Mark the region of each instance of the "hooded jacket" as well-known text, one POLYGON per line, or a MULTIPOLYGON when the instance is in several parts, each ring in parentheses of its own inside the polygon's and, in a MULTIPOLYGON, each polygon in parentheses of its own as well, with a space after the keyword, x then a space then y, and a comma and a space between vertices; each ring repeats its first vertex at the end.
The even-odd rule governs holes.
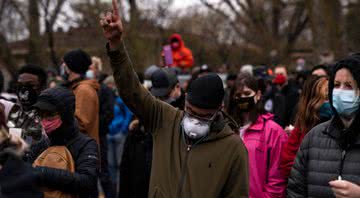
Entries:
POLYGON ((145 130, 153 134, 153 157, 149 191, 149 197, 154 198, 166 198, 171 197, 180 198, 196 198, 200 197, 213 198, 222 197, 226 198, 235 197, 248 197, 248 167, 247 152, 245 147, 239 136, 234 132, 235 126, 230 124, 228 120, 220 116, 211 128, 211 131, 206 140, 195 145, 187 145, 184 139, 184 134, 180 126, 183 118, 183 111, 175 108, 153 97, 140 83, 131 65, 123 47, 117 50, 109 50, 109 46, 107 46, 111 64, 113 70, 116 83, 121 97, 127 105, 142 122, 145 126, 145 130))
POLYGON ((192 67, 194 63, 193 56, 191 50, 186 47, 185 46, 184 42, 179 34, 173 34, 169 39, 169 43, 171 43, 171 41, 175 40, 179 41, 180 46, 176 49, 173 49, 172 47, 173 64, 170 66, 176 66, 181 68, 182 69, 187 69, 192 67))
POLYGON ((37 181, 39 186, 46 187, 68 193, 77 195, 80 197, 92 197, 96 191, 97 186, 98 166, 98 149, 95 140, 79 132, 74 115, 75 99, 70 90, 61 87, 49 89, 42 92, 37 101, 45 101, 49 102, 57 107, 57 112, 60 113, 62 124, 58 129, 48 135, 52 146, 66 146, 70 152, 75 163, 75 174, 64 170, 46 167, 36 167, 37 176, 38 180, 37 181))
POLYGON ((349 128, 345 129, 343 124, 332 103, 332 93, 334 86, 335 73, 342 68, 348 68, 359 86, 360 84, 360 58, 355 56, 351 56, 336 63, 331 74, 329 82, 329 99, 335 115, 333 119, 327 122, 321 124, 312 129, 304 138, 296 157, 288 182, 288 186, 287 193, 289 198, 314 197, 335 197, 329 185, 329 181, 336 180, 339 178, 356 184, 360 184, 360 135, 360 108, 357 112, 354 120, 349 128))
POLYGON ((250 198, 260 198, 285 197, 286 182, 283 176, 281 176, 279 168, 281 151, 287 139, 287 135, 281 127, 273 121, 273 114, 264 114, 259 116, 256 122, 254 123, 245 131, 243 139, 249 154, 250 174, 250 198))
POLYGON ((75 96, 75 116, 78 122, 80 131, 85 134, 94 139, 99 146, 99 101, 98 92, 100 88, 99 83, 95 80, 79 80, 72 83, 71 88, 75 96))

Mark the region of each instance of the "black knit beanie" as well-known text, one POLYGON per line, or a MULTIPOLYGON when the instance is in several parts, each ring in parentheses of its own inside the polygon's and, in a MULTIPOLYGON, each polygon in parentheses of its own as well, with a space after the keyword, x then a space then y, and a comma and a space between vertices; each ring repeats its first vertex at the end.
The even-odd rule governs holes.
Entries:
POLYGON ((191 104, 197 107, 205 109, 215 109, 219 108, 222 104, 224 97, 225 92, 224 89, 222 79, 216 74, 212 73, 199 78, 193 81, 188 89, 187 96, 187 101, 191 104))
POLYGON ((76 73, 81 74, 85 74, 89 67, 92 63, 91 58, 86 52, 80 49, 76 49, 71 51, 70 51, 65 54, 63 60, 64 58, 64 61, 70 70, 76 73))

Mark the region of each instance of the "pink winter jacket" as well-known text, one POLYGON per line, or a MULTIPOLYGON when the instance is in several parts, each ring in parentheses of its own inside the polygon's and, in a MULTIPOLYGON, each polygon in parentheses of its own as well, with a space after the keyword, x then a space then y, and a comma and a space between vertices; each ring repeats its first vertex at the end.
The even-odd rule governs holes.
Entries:
POLYGON ((257 121, 250 126, 244 133, 243 140, 248 151, 250 177, 249 181, 250 187, 250 198, 280 198, 285 197, 286 181, 282 176, 279 169, 281 150, 288 137, 282 128, 272 120, 273 116, 272 114, 263 114, 258 117, 257 121))

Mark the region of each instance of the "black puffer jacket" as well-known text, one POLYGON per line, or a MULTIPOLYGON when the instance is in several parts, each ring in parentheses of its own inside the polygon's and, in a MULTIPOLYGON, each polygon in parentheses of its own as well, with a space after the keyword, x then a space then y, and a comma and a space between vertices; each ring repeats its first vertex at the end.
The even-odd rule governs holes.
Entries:
POLYGON ((0 198, 18 198, 22 197, 31 198, 42 198, 43 194, 40 190, 35 184, 36 179, 36 175, 33 173, 31 165, 25 162, 16 154, 10 149, 0 150, 0 160, 2 166, 0 170, 0 198))
POLYGON ((140 125, 135 130, 129 131, 129 135, 127 136, 125 144, 122 158, 120 168, 120 187, 119 198, 140 198, 147 197, 149 188, 150 177, 151 171, 152 158, 153 138, 151 134, 144 131, 144 127, 140 125))
POLYGON ((71 173, 67 171, 45 167, 35 167, 38 175, 38 184, 43 187, 47 187, 69 193, 79 195, 79 197, 97 197, 96 193, 98 170, 98 151, 96 141, 79 132, 74 116, 75 99, 71 91, 67 89, 59 87, 60 88, 55 88, 46 90, 39 96, 38 101, 46 101, 57 106, 57 111, 60 113, 63 123, 60 128, 50 134, 49 137, 51 145, 67 146, 75 162, 75 173, 71 173))
MULTIPOLYGON (((296 156, 295 163, 291 172, 291 175, 288 181, 288 188, 287 193, 289 198, 314 197, 335 197, 329 185, 330 181, 340 178, 354 183, 360 185, 360 112, 360 108, 354 120, 348 129, 345 129, 343 124, 338 115, 334 107, 332 106, 335 113, 334 119, 317 126, 308 133, 305 137, 296 156)), ((329 98, 332 98, 332 93, 336 71, 344 67, 349 69, 353 75, 359 86, 360 84, 360 59, 353 56, 340 61, 336 64, 329 81, 329 98)), ((332 100, 330 100, 330 104, 332 105, 332 100)))

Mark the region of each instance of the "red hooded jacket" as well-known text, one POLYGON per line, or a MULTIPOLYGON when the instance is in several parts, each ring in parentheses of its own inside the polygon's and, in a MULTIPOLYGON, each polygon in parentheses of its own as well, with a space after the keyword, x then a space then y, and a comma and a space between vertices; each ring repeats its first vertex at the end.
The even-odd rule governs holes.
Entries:
POLYGON ((169 43, 174 40, 178 40, 180 45, 177 49, 172 48, 173 64, 169 66, 176 66, 182 69, 187 69, 192 67, 194 63, 193 56, 191 50, 185 47, 185 45, 180 35, 178 34, 173 34, 169 39, 169 43))

